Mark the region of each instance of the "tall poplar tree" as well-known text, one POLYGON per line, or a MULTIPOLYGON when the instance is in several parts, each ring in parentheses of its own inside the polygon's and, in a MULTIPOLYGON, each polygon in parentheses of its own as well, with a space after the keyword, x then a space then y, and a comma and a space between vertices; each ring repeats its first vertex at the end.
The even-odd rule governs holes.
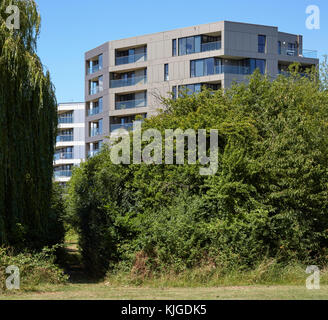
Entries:
POLYGON ((52 180, 53 170, 52 166, 57 123, 57 104, 53 86, 51 82, 49 72, 45 72, 42 64, 36 53, 37 41, 40 29, 40 17, 35 0, 0 0, 0 245, 9 245, 16 248, 40 248, 55 242, 53 232, 56 221, 51 210, 52 180), (17 6, 19 10, 19 29, 8 28, 8 23, 12 23, 10 15, 6 10, 11 5, 17 6))

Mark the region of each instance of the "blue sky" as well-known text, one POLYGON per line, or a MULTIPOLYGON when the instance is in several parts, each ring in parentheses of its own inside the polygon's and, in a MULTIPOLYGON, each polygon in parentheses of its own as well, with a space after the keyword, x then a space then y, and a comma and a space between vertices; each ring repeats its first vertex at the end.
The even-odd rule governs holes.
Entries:
POLYGON ((107 41, 201 24, 224 20, 278 26, 280 31, 304 35, 304 49, 318 50, 320 56, 328 53, 328 0, 277 0, 273 1, 255 0, 132 0, 55 0, 36 0, 41 14, 42 22, 41 34, 38 46, 38 53, 43 63, 49 68, 55 88, 58 102, 84 101, 84 53, 89 50, 107 41), (308 5, 317 5, 320 9, 320 30, 307 30, 305 23, 307 16, 305 11, 308 5))

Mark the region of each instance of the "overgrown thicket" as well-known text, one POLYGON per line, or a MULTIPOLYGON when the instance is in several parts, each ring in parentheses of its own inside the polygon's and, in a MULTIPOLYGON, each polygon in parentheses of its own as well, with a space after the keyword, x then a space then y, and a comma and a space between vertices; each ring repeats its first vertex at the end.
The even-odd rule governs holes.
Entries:
POLYGON ((27 291, 34 290, 42 285, 57 284, 65 284, 69 277, 55 264, 56 256, 55 257, 56 245, 52 248, 43 248, 40 252, 36 253, 23 252, 16 254, 11 250, 6 248, 0 248, 0 293, 2 294, 9 291, 6 290, 6 280, 10 275, 5 273, 8 266, 15 266, 19 268, 20 276, 20 290, 25 290, 27 291))
POLYGON ((237 84, 226 90, 214 92, 205 91, 197 95, 185 95, 177 100, 163 99, 164 109, 158 116, 147 119, 143 124, 143 131, 152 128, 161 130, 164 138, 164 129, 208 129, 217 129, 219 133, 218 172, 212 176, 200 176, 199 165, 188 165, 186 156, 186 165, 115 165, 110 161, 110 150, 106 146, 99 155, 89 160, 74 172, 69 191, 69 219, 75 224, 80 236, 80 243, 85 264, 91 273, 100 275, 115 268, 143 276, 169 270, 176 272, 208 266, 223 269, 235 268, 251 269, 267 259, 274 259, 280 264, 301 263, 325 264, 328 257, 328 93, 314 75, 300 78, 295 71, 288 77, 280 76, 273 82, 256 72, 248 83, 237 84))
POLYGON ((36 53, 36 48, 40 27, 40 18, 35 2, 31 0, 24 1, 14 0, 0 0, 0 7, 0 151, 0 245, 12 246, 19 249, 28 247, 34 249, 38 249, 59 242, 62 238, 61 227, 56 215, 58 211, 51 207, 54 145, 57 125, 56 102, 53 85, 48 72, 44 73, 42 64, 36 53), (6 7, 11 4, 19 6, 20 12, 20 29, 11 31, 6 26, 5 21, 9 15, 5 13, 6 7))

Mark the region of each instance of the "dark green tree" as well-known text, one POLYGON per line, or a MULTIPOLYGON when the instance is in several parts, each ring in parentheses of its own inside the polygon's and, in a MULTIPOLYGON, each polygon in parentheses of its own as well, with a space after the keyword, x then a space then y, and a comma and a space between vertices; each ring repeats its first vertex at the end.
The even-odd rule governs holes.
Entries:
POLYGON ((57 236, 52 234, 50 230, 54 230, 54 219, 51 211, 52 181, 53 170, 52 165, 57 123, 56 99, 49 72, 45 72, 42 64, 36 53, 37 41, 40 29, 40 16, 35 1, 31 0, 24 1, 14 0, 0 0, 0 145, 0 244, 13 246, 19 249, 23 247, 37 248, 57 242, 57 236), (9 14, 5 12, 8 5, 15 5, 19 8, 20 16, 20 24, 19 29, 10 30, 6 24, 9 14))

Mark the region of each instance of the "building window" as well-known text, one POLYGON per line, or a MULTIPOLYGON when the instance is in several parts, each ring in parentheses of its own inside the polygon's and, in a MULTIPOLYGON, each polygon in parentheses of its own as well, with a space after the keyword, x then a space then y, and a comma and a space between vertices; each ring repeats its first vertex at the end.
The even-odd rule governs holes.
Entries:
POLYGON ((71 112, 67 112, 63 114, 60 114, 58 117, 58 123, 61 124, 73 123, 73 111, 71 112))
POLYGON ((94 101, 88 103, 89 108, 88 109, 88 116, 92 116, 97 114, 102 113, 103 109, 103 98, 99 98, 98 100, 94 101))
POLYGON ((292 56, 296 56, 297 54, 297 44, 295 43, 288 43, 288 46, 287 55, 292 56))
POLYGON ((91 60, 88 60, 87 63, 87 74, 92 74, 96 72, 97 72, 102 69, 103 65, 103 56, 102 54, 97 57, 91 60))
POLYGON ((261 53, 265 53, 266 51, 266 36, 264 35, 258 35, 258 52, 261 53))
POLYGON ((169 66, 170 65, 166 64, 164 66, 164 81, 168 81, 169 79, 169 66))
POLYGON ((177 98, 177 86, 173 86, 172 89, 173 99, 176 100, 177 98))
POLYGON ((200 35, 198 36, 194 36, 190 37, 182 38, 179 39, 179 56, 184 55, 208 51, 217 50, 221 49, 221 37, 219 36, 214 36, 200 35))
POLYGON ((256 69, 260 69, 259 70, 261 74, 265 74, 266 68, 266 60, 260 59, 249 59, 250 73, 253 74, 256 69))
POLYGON ((176 56, 177 54, 177 41, 178 40, 174 39, 172 41, 172 56, 176 56))
POLYGON ((281 52, 282 45, 281 41, 278 41, 278 54, 281 55, 281 54, 282 50, 281 52))
POLYGON ((221 73, 221 66, 222 62, 221 59, 217 58, 208 58, 206 59, 192 60, 190 64, 191 77, 199 77, 216 74, 221 73))
POLYGON ((101 118, 101 120, 94 122, 90 122, 89 125, 89 130, 90 134, 89 135, 90 137, 94 137, 102 134, 103 126, 103 121, 101 118))

